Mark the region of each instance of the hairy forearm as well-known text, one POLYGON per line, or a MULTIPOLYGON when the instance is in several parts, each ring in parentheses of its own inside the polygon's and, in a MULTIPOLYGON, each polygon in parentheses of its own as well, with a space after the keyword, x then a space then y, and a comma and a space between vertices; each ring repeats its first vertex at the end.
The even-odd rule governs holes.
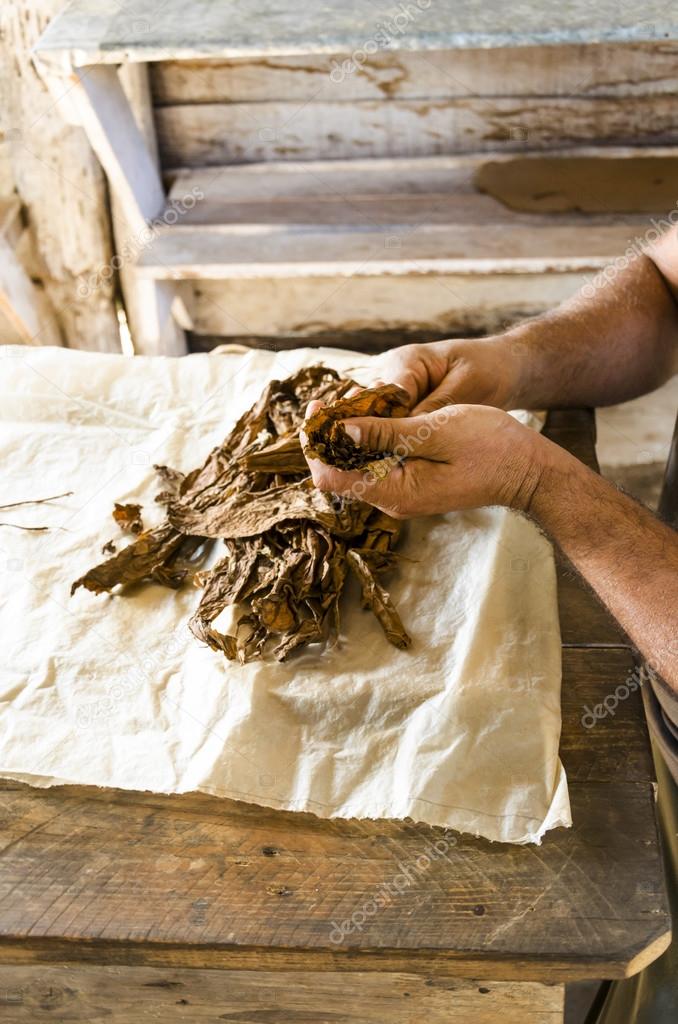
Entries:
POLYGON ((678 694, 678 637, 676 633, 676 609, 678 605, 678 533, 654 517, 648 510, 617 490, 614 486, 589 469, 568 453, 543 437, 536 440, 535 463, 540 467, 527 512, 560 547, 621 625, 641 653, 678 694))
POLYGON ((627 400, 652 390, 664 383, 678 368, 678 308, 672 284, 652 258, 642 254, 607 281, 596 280, 571 299, 544 316, 517 326, 501 336, 506 359, 511 369, 512 388, 509 401, 512 407, 543 408, 558 406, 602 406, 627 400))

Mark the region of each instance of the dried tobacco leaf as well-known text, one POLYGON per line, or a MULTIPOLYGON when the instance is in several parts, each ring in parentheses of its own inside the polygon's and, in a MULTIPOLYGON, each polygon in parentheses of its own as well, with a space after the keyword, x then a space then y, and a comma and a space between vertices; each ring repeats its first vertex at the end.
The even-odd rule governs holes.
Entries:
POLYGON ((390 384, 371 389, 364 389, 354 395, 324 406, 313 413, 304 424, 304 431, 308 439, 305 451, 306 455, 343 470, 366 468, 373 462, 384 459, 393 454, 389 452, 370 451, 358 445, 348 436, 341 421, 348 418, 376 416, 403 417, 409 412, 409 395, 397 385, 390 384))
POLYGON ((258 450, 250 452, 242 456, 240 460, 241 464, 246 470, 279 474, 283 475, 304 474, 308 472, 307 462, 304 456, 299 436, 289 435, 281 438, 258 450))
POLYGON ((185 474, 164 465, 155 465, 153 467, 160 479, 165 485, 165 489, 157 494, 154 498, 157 503, 166 505, 176 497, 185 478, 185 474))
MULTIPOLYGON (((271 654, 280 661, 307 643, 335 641, 339 631, 340 600, 350 567, 360 580, 364 606, 372 609, 390 642, 402 649, 411 642, 387 594, 375 577, 393 567, 400 524, 363 502, 325 495, 313 486, 299 440, 305 413, 311 399, 325 402, 320 428, 327 449, 353 460, 357 457, 345 447, 337 421, 345 416, 401 414, 406 409, 400 389, 389 386, 343 398, 354 383, 323 367, 314 365, 283 381, 271 381, 256 404, 240 418, 227 438, 210 453, 202 466, 185 475, 162 465, 155 467, 165 488, 155 499, 167 507, 167 519, 159 526, 141 533, 133 543, 74 582, 96 593, 132 583, 152 581, 179 588, 189 577, 204 590, 189 627, 196 637, 231 660, 245 662, 271 654), (211 569, 194 573, 195 561, 216 538, 222 540, 227 554, 211 569), (220 633, 212 624, 228 606, 237 609, 232 633, 220 633)), ((366 462, 383 453, 362 453, 366 462)))
POLYGON ((133 503, 126 504, 122 504, 115 502, 112 515, 115 521, 122 530, 130 532, 134 534, 140 534, 143 530, 143 523, 141 515, 142 509, 141 505, 133 503))
POLYGON ((363 552, 355 548, 348 551, 347 557, 350 566, 358 578, 361 585, 364 604, 372 609, 382 626, 388 640, 398 648, 405 649, 410 646, 411 640, 404 627, 388 593, 379 583, 363 552))
POLYGON ((80 585, 95 593, 108 591, 118 584, 128 584, 152 579, 154 575, 176 552, 184 540, 184 535, 167 524, 163 525, 141 534, 136 541, 99 565, 93 568, 73 583, 71 587, 71 596, 80 585))

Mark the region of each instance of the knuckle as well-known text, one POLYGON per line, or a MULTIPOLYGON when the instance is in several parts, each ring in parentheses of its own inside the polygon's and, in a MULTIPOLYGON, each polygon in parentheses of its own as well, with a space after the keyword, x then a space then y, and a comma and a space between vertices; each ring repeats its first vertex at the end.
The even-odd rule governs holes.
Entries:
POLYGON ((382 421, 377 421, 370 430, 370 436, 369 440, 370 446, 380 451, 388 450, 393 445, 393 430, 386 419, 382 421))

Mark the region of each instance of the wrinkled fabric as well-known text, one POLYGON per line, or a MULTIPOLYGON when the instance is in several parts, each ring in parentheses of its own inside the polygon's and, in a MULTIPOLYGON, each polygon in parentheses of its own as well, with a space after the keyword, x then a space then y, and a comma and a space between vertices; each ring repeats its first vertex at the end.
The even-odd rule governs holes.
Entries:
MULTIPOLYGON (((493 507, 409 522, 399 549, 404 557, 386 582, 414 644, 408 652, 391 647, 371 613, 361 610, 357 583, 344 601, 340 643, 330 651, 311 647, 283 664, 267 661, 239 666, 197 642, 186 625, 200 597, 191 585, 175 593, 152 583, 134 587, 125 595, 68 594, 71 582, 99 560, 104 542, 127 543, 111 516, 115 502, 142 504, 146 527, 162 519, 154 462, 187 471, 199 464, 259 395, 266 382, 318 361, 359 377, 367 357, 337 350, 300 350, 278 353, 242 350, 178 359, 126 357, 43 348, 0 348, 2 504, 72 491, 68 498, 2 511, 0 521, 51 528, 34 534, 0 526, 0 624, 3 646, 0 682, 0 774, 39 786, 74 783, 167 793, 201 791, 276 808, 310 811, 323 817, 411 818, 504 842, 538 842, 547 829, 571 823, 565 774, 559 760, 561 656, 552 547, 528 519, 493 507)), ((538 430, 537 417, 515 413, 538 430)))

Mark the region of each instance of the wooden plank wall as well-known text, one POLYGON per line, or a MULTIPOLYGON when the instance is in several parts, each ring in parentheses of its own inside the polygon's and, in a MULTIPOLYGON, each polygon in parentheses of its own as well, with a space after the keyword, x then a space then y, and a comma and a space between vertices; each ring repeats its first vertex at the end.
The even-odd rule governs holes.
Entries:
POLYGON ((660 144, 678 141, 678 43, 663 43, 446 51, 427 53, 377 53, 362 65, 345 55, 160 63, 152 67, 152 81, 162 162, 165 167, 271 160, 421 155, 503 149, 545 148, 580 143, 612 144, 617 143, 660 144))

